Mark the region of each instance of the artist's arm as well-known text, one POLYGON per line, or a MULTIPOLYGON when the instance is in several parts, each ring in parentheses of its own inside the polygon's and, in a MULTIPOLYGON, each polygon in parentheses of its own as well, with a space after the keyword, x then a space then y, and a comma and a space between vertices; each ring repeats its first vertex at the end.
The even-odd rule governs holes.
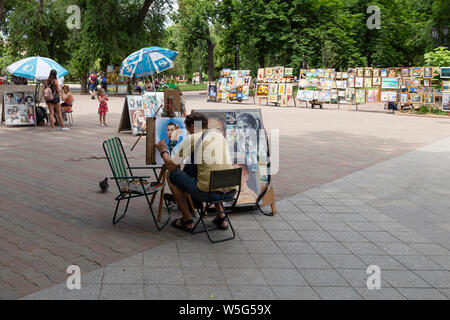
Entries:
POLYGON ((179 165, 175 164, 172 160, 168 151, 168 149, 166 144, 162 139, 156 146, 156 147, 161 154, 163 160, 169 172, 175 171, 175 170, 179 168, 179 165))

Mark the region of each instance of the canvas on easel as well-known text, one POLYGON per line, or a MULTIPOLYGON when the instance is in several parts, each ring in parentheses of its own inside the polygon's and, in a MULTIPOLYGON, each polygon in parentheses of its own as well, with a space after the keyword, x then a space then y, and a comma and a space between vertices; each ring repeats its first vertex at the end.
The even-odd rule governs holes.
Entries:
POLYGON ((270 177, 270 157, 268 141, 266 133, 264 129, 261 110, 201 110, 215 126, 220 125, 229 146, 233 162, 233 167, 241 167, 243 171, 241 194, 237 205, 241 207, 255 206, 259 197, 263 195, 262 202, 263 205, 271 205, 274 214, 276 211, 275 200, 273 196, 273 185, 268 183, 268 174, 270 177), (261 172, 268 172, 266 174, 261 176, 261 172))

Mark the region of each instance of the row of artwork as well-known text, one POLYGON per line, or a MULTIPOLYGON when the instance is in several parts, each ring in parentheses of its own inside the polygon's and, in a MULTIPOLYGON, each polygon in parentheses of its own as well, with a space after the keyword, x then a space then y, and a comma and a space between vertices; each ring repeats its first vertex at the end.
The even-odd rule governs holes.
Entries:
POLYGON ((408 88, 412 87, 417 88, 429 88, 433 87, 432 79, 401 78, 389 77, 384 78, 378 77, 350 77, 345 80, 337 80, 329 78, 315 78, 299 79, 299 88, 310 88, 333 89, 360 88, 365 88, 380 87, 383 89, 389 89, 408 88))
POLYGON ((378 102, 395 102, 406 103, 409 101, 412 103, 419 103, 434 104, 436 96, 434 92, 420 93, 399 93, 396 91, 380 91, 378 88, 374 89, 362 89, 348 88, 345 90, 322 90, 318 91, 312 90, 298 90, 296 98, 301 101, 305 101, 309 102, 314 100, 332 103, 352 104, 356 103, 360 104, 378 102))
POLYGON ((361 67, 359 68, 351 68, 346 72, 336 72, 335 69, 313 69, 309 70, 303 69, 300 70, 300 78, 319 78, 342 79, 346 79, 352 77, 380 78, 399 77, 407 78, 411 77, 416 78, 432 78, 438 74, 442 78, 450 78, 450 67, 433 67, 389 68, 375 68, 367 67, 365 68, 361 67))
POLYGON ((260 83, 290 83, 294 82, 293 75, 293 68, 278 67, 275 67, 271 68, 264 68, 258 69, 257 82, 260 83))
POLYGON ((4 95, 4 115, 5 125, 10 126, 25 126, 36 125, 35 109, 34 92, 5 92, 4 95))

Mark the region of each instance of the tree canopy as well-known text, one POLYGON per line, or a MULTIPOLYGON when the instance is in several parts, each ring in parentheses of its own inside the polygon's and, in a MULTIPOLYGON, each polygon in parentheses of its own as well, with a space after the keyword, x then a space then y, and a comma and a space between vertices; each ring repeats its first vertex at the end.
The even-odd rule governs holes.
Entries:
MULTIPOLYGON (((255 72, 258 67, 281 65, 296 68, 330 67, 342 70, 349 67, 364 66, 419 66, 434 60, 432 50, 445 45, 448 38, 442 31, 449 24, 450 1, 446 0, 107 0, 100 1, 87 0, 0 0, 0 29, 1 33, 0 58, 0 68, 4 68, 15 61, 26 56, 38 55, 50 57, 65 66, 73 77, 83 77, 91 70, 105 69, 108 64, 117 65, 131 53, 145 47, 159 45, 179 52, 174 73, 181 74, 191 77, 194 72, 206 72, 209 78, 216 77, 222 68, 232 68, 249 69, 255 72), (66 12, 69 5, 77 5, 81 10, 81 29, 70 30, 65 23, 71 14, 66 12), (380 29, 369 29, 366 23, 372 14, 367 12, 368 7, 374 5, 380 8, 380 29), (432 27, 439 31, 437 39, 431 37, 432 27)), ((435 52, 439 57, 449 50, 444 48, 435 52)))

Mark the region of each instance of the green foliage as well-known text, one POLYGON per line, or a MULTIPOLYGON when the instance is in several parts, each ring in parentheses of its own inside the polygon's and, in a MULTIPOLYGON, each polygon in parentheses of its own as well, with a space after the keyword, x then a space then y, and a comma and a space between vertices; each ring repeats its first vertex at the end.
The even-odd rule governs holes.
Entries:
POLYGON ((434 50, 426 54, 425 55, 425 66, 444 67, 449 67, 450 65, 450 52, 447 48, 443 47, 439 47, 434 50))

